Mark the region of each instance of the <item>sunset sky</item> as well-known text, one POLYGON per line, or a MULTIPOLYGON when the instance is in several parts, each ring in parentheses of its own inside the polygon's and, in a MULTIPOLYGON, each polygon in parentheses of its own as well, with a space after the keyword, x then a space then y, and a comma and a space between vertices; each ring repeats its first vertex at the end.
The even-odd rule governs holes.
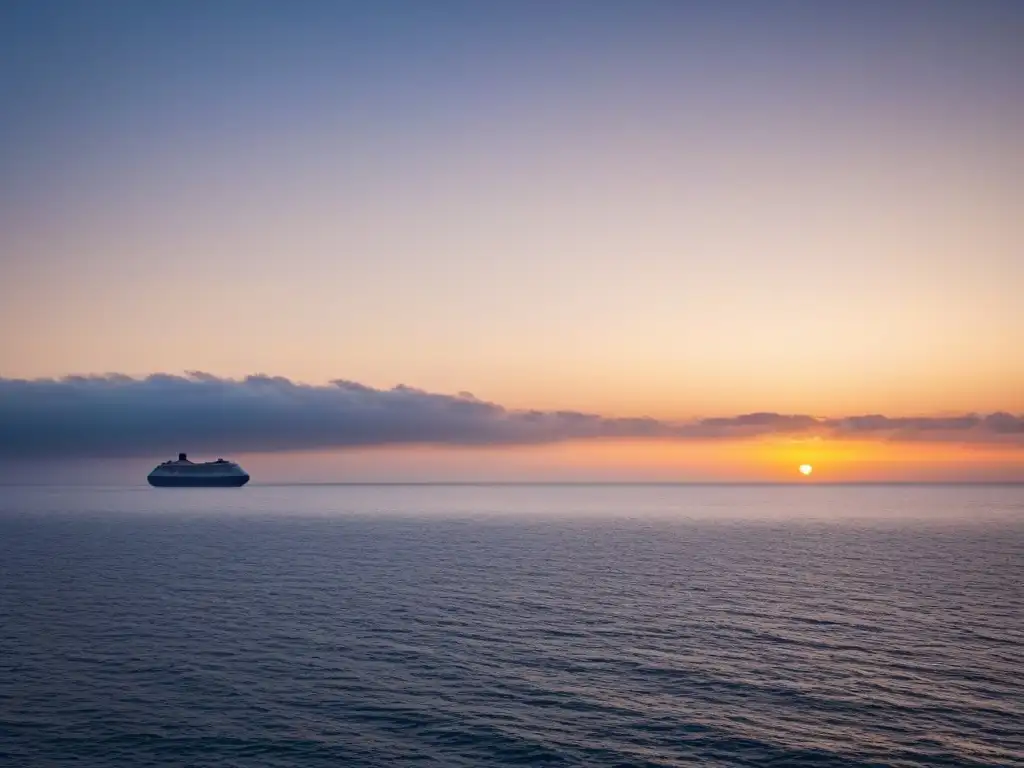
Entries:
POLYGON ((181 450, 241 459, 256 480, 799 480, 798 464, 815 464, 810 480, 1024 480, 1024 3, 985 0, 857 3, 624 1, 408 2, 57 2, 34 0, 0 5, 0 466, 0 481, 45 476, 40 466, 129 478, 181 450))

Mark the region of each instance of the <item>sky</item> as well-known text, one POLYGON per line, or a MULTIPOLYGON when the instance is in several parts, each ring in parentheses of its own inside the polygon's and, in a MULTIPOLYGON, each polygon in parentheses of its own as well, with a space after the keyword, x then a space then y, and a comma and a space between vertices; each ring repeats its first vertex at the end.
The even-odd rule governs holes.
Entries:
POLYGON ((800 463, 815 462, 814 480, 1024 480, 1024 194, 1024 7, 1018 2, 600 2, 240 2, 15 1, 0 5, 0 359, 0 478, 21 477, 45 464, 131 474, 181 450, 239 457, 274 480, 786 480, 800 463))

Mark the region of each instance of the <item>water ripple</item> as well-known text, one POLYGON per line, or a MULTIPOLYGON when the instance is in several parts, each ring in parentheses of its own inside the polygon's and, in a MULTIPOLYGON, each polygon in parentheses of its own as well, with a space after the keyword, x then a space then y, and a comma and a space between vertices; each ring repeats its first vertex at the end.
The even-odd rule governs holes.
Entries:
POLYGON ((6 765, 181 766, 401 765, 474 766, 1023 766, 1024 755, 1024 520, 1021 489, 866 494, 854 488, 794 497, 767 489, 634 489, 613 499, 623 514, 573 516, 569 511, 600 508, 607 490, 457 491, 425 488, 371 491, 249 488, 241 495, 23 491, 0 500, 0 761, 6 765), (867 506, 918 511, 913 520, 813 517, 816 509, 867 506), (728 522, 693 513, 745 505, 757 514, 728 522), (819 505, 790 517, 765 511, 766 497, 778 505, 819 505), (658 506, 669 515, 637 515, 658 506))

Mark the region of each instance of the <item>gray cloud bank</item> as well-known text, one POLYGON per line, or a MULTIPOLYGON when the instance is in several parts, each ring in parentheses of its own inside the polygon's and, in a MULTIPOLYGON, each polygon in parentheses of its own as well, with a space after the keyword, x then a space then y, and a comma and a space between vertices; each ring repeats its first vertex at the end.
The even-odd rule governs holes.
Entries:
POLYGON ((257 452, 418 444, 462 446, 523 445, 606 438, 711 440, 769 435, 852 437, 1007 444, 1024 447, 1024 416, 1005 413, 929 418, 893 418, 875 414, 825 419, 804 415, 758 413, 677 423, 648 418, 613 418, 581 412, 510 410, 465 394, 453 395, 435 394, 404 386, 383 391, 342 379, 323 386, 299 384, 284 378, 258 375, 235 381, 198 372, 182 376, 156 374, 142 379, 116 375, 27 380, 0 378, 0 458, 148 457, 169 455, 181 450, 199 453, 257 452))

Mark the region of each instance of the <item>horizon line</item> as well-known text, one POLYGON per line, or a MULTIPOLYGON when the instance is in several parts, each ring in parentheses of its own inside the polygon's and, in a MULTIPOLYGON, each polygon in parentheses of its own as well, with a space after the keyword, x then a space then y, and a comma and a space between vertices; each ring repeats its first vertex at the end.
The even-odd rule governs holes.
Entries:
MULTIPOLYGON (((843 487, 900 486, 913 487, 978 486, 1024 486, 1024 479, 1018 480, 969 480, 919 481, 909 480, 875 481, 697 481, 516 481, 501 480, 489 481, 303 481, 249 482, 246 487, 499 487, 743 487, 843 487)), ((7 483, 0 481, 0 487, 99 488, 137 488, 164 492, 168 489, 152 489, 146 484, 139 483, 39 482, 21 482, 7 483)), ((202 490, 190 488, 189 491, 202 490)))

